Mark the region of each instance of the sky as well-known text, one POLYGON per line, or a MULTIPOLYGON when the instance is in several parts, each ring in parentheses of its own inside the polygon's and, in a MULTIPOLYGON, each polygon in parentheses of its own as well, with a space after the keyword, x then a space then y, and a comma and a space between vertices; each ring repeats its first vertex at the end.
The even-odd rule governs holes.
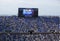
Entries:
POLYGON ((18 13, 18 8, 38 8, 39 10, 39 14, 37 15, 42 16, 60 16, 60 0, 0 0, 0 16, 9 16, 16 15, 17 17, 18 13))

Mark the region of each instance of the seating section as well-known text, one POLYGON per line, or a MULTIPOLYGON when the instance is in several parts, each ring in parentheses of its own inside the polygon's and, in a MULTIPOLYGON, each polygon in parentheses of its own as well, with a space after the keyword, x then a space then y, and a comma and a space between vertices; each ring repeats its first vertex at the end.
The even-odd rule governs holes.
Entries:
MULTIPOLYGON (((28 32, 30 30, 34 30, 34 32, 51 32, 51 30, 55 30, 55 32, 59 32, 59 17, 53 16, 54 17, 48 16, 50 17, 46 16, 43 16, 45 17, 41 16, 37 18, 19 18, 16 16, 0 16, 0 32, 19 32, 17 33, 24 32, 28 32)), ((32 35, 34 34, 30 35, 17 35, 13 34, 15 35, 8 34, 10 35, 2 34, 0 36, 0 41, 58 41, 59 39, 59 35, 57 34, 44 34, 32 35)))

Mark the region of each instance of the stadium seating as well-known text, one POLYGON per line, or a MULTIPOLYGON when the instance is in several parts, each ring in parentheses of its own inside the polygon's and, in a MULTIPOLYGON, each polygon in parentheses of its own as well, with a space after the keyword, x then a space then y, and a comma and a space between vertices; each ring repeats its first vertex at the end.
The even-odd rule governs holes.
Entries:
MULTIPOLYGON (((30 30, 34 30, 34 32, 50 32, 50 30, 56 30, 54 31, 59 32, 59 23, 60 25, 59 21, 59 17, 53 16, 54 17, 48 16, 50 17, 46 16, 42 16, 35 18, 19 18, 16 16, 0 16, 0 32, 20 32, 18 33, 23 32, 28 32, 30 30)), ((3 34, 1 35, 0 36, 0 41, 58 41, 59 39, 58 35, 59 36, 58 34, 45 34, 31 35, 10 35, 12 34, 8 35, 9 34, 5 35, 7 34, 3 34)))

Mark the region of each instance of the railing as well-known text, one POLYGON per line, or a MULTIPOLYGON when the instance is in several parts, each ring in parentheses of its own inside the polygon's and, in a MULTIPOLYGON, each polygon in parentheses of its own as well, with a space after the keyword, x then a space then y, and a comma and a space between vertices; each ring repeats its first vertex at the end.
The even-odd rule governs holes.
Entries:
POLYGON ((27 35, 31 34, 29 35, 34 34, 32 35, 41 34, 60 34, 59 32, 52 33, 50 32, 43 32, 45 33, 39 32, 31 32, 33 33, 27 32, 22 33, 24 32, 21 33, 17 32, 8 32, 10 33, 6 32, 0 32, 0 34, 18 34, 27 35))

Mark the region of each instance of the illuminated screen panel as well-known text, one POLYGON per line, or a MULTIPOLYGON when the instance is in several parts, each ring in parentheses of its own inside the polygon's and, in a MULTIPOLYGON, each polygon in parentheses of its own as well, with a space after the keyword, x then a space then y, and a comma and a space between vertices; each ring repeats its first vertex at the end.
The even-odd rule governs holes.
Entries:
POLYGON ((19 8, 18 11, 18 17, 38 17, 38 8, 19 8))

